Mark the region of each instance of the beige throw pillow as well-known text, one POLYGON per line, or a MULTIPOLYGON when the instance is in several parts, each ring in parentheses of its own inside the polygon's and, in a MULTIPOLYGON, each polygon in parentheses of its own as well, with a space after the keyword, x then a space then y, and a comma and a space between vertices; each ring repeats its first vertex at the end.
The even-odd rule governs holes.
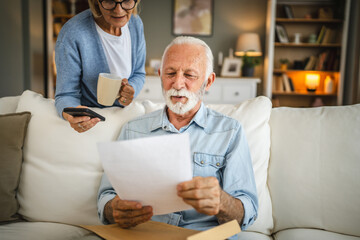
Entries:
POLYGON ((31 114, 30 112, 24 112, 18 113, 0 115, 0 188, 0 222, 4 222, 13 221, 19 219, 19 216, 16 214, 19 206, 16 196, 23 158, 23 144, 31 114))

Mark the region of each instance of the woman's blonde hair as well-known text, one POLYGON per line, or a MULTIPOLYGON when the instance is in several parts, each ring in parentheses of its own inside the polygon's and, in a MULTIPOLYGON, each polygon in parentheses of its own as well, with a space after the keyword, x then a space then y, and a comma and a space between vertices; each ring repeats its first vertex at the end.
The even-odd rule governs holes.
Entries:
MULTIPOLYGON (((93 16, 97 18, 102 16, 102 14, 100 10, 100 7, 98 3, 98 0, 88 0, 88 3, 93 15, 93 16)), ((133 14, 136 15, 138 14, 138 6, 140 2, 140 0, 137 0, 137 2, 133 10, 133 14)))

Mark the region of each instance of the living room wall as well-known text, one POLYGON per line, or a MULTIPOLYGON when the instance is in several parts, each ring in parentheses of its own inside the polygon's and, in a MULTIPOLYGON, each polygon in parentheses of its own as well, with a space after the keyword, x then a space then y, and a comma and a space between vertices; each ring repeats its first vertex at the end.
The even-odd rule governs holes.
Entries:
POLYGON ((39 93, 45 94, 45 77, 44 65, 45 61, 44 54, 44 18, 43 8, 45 0, 15 0, 6 2, 0 9, 0 37, 1 41, 0 48, 0 97, 20 95, 25 89, 30 89, 39 93))
POLYGON ((21 0, 11 1, 6 4, 9 8, 1 7, 0 10, 0 34, 1 38, 0 51, 1 52, 0 59, 0 73, 1 77, 0 82, 0 97, 18 95, 22 93, 25 88, 24 75, 23 48, 23 32, 18 29, 22 29, 21 0))
MULTIPOLYGON (((235 49, 238 35, 245 32, 255 32, 259 34, 261 40, 262 48, 264 51, 265 35, 265 27, 267 0, 214 0, 213 25, 213 35, 209 37, 199 37, 209 45, 213 52, 215 60, 215 66, 217 66, 218 53, 223 51, 224 57, 228 56, 229 48, 235 49)), ((147 65, 150 59, 160 59, 165 48, 170 41, 175 37, 172 33, 172 12, 173 0, 151 0, 153 1, 142 0, 140 15, 144 24, 144 29, 147 45, 147 65)), ((255 75, 261 77, 262 75, 262 68, 260 65, 256 70, 255 75)), ((215 68, 217 75, 219 75, 218 69, 215 68)))

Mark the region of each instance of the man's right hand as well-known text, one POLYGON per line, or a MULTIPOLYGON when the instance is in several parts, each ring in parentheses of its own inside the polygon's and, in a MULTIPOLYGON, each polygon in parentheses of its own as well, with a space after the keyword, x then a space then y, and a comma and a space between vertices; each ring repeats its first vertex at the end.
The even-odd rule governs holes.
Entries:
POLYGON ((122 228, 129 228, 134 227, 139 224, 149 221, 153 215, 152 206, 142 206, 141 203, 134 201, 121 200, 118 195, 116 197, 109 201, 105 206, 105 218, 111 223, 116 223, 122 228))

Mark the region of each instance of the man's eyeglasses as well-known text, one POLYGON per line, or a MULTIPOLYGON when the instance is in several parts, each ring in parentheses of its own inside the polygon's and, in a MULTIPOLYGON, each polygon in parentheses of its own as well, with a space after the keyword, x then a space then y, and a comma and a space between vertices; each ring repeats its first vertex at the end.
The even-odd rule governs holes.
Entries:
POLYGON ((121 4, 119 5, 125 10, 130 10, 134 8, 136 4, 137 0, 124 0, 120 2, 113 0, 99 0, 100 4, 104 9, 109 10, 114 10, 116 8, 117 4, 121 4))

